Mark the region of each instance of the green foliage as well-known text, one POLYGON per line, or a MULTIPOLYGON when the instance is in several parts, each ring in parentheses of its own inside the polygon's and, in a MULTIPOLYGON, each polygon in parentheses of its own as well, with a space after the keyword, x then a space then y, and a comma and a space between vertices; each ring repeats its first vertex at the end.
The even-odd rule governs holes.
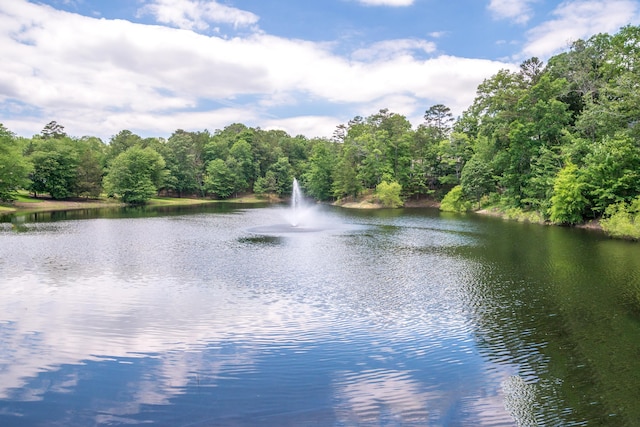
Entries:
POLYGON ((208 164, 204 182, 206 191, 213 194, 218 198, 225 199, 229 197, 233 194, 235 187, 234 185, 235 177, 233 170, 229 168, 226 162, 221 159, 214 159, 208 164))
POLYGON ((59 138, 63 138, 68 135, 64 132, 64 126, 60 125, 55 121, 51 121, 44 127, 41 133, 43 139, 59 138))
POLYGON ((550 220, 556 223, 565 224, 575 224, 581 222, 588 202, 583 193, 585 186, 579 175, 577 166, 571 163, 569 163, 559 172, 554 184, 553 191, 553 196, 551 197, 550 220))
POLYGON ((303 176, 303 180, 306 193, 310 196, 320 200, 329 200, 332 196, 333 174, 334 174, 336 159, 336 152, 330 141, 320 140, 313 146, 312 152, 307 169, 303 176))
POLYGON ((175 193, 179 196, 186 194, 202 194, 204 189, 204 176, 203 149, 204 141, 198 133, 188 132, 181 130, 176 130, 166 142, 167 143, 158 145, 158 150, 162 155, 165 160, 168 174, 165 180, 165 189, 169 190, 175 193))
POLYGON ((133 147, 137 145, 141 145, 142 138, 128 130, 122 130, 117 134, 113 136, 110 140, 108 148, 106 155, 106 162, 109 163, 114 159, 120 154, 124 152, 128 149, 133 147))
POLYGON ((629 201, 640 193, 640 151, 634 139, 622 133, 618 133, 613 137, 606 137, 601 141, 591 145, 587 154, 584 158, 583 172, 586 190, 588 197, 591 202, 594 211, 601 213, 611 204, 615 204, 622 201, 629 201))
POLYGON ((77 175, 74 193, 79 196, 88 197, 99 197, 102 191, 102 175, 103 171, 101 165, 100 157, 98 152, 89 148, 84 148, 79 155, 77 169, 77 175))
POLYGON ((30 157, 34 167, 31 177, 31 184, 29 188, 34 194, 43 193, 47 193, 54 199, 63 199, 73 195, 76 187, 78 174, 79 154, 77 148, 72 140, 67 137, 55 138, 51 138, 38 140, 34 143, 35 148, 30 157))
POLYGON ((440 210, 447 212, 465 212, 471 209, 471 203, 464 198, 463 189, 461 185, 457 185, 450 190, 445 196, 441 202, 440 210))
POLYGON ((287 157, 280 157, 276 163, 270 168, 270 172, 272 172, 275 179, 275 192, 279 195, 287 195, 291 193, 292 189, 293 176, 292 173, 292 168, 287 157))
POLYGON ((249 143, 242 139, 238 139, 231 147, 229 151, 229 158, 234 160, 228 165, 233 168, 235 175, 235 181, 234 186, 236 191, 244 192, 251 188, 255 179, 255 167, 253 155, 251 147, 249 143))
POLYGON ((104 187, 107 194, 119 196, 125 203, 134 204, 143 204, 156 194, 166 175, 165 162, 161 155, 150 147, 144 148, 137 146, 132 146, 114 158, 108 172, 104 179, 104 187))
POLYGON ((495 189, 495 181, 493 177, 493 171, 490 163, 485 160, 481 155, 474 155, 465 165, 461 175, 461 185, 465 198, 476 202, 480 200, 482 196, 488 194, 495 189))
POLYGON ((383 181, 376 186, 376 190, 375 194, 380 201, 384 207, 392 208, 396 208, 402 206, 403 202, 401 198, 401 193, 402 189, 401 185, 397 182, 391 182, 383 181))
POLYGON ((614 237, 624 238, 628 238, 636 240, 640 240, 640 196, 628 204, 621 202, 608 206, 605 213, 605 217, 601 221, 601 226, 606 233, 614 237))
POLYGON ((339 198, 346 196, 357 197, 362 190, 362 184, 358 179, 355 165, 345 156, 338 162, 333 174, 333 182, 332 189, 334 197, 339 198))
POLYGON ((267 171, 264 177, 259 177, 256 181, 254 185, 254 192, 259 195, 270 194, 268 193, 275 194, 277 190, 277 185, 275 173, 272 171, 267 171))
POLYGON ((22 155, 22 147, 18 139, 0 123, 0 201, 9 201, 15 199, 17 190, 28 186, 28 176, 32 169, 32 165, 27 158, 22 155))

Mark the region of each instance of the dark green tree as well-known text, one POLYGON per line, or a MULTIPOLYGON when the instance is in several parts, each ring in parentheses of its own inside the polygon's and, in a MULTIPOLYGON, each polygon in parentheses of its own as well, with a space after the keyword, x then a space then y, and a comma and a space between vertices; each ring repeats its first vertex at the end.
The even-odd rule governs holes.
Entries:
POLYGON ((64 126, 60 125, 55 121, 51 121, 44 127, 41 133, 43 139, 60 138, 66 137, 67 135, 64 130, 64 126))
POLYGON ((189 132, 180 129, 175 131, 160 150, 166 163, 169 172, 164 187, 181 197, 186 194, 191 194, 202 195, 204 182, 203 141, 197 133, 189 132))
POLYGON ((478 202, 483 196, 495 191, 495 180, 493 176, 493 170, 490 163, 481 155, 474 155, 465 165, 461 173, 461 183, 463 196, 469 200, 478 202))
POLYGON ((86 137, 76 141, 78 152, 77 176, 74 191, 75 195, 83 197, 99 197, 102 191, 102 182, 104 171, 102 166, 106 149, 105 145, 99 138, 91 137, 86 137))
POLYGON ((287 157, 280 157, 276 163, 269 169, 273 174, 275 178, 276 184, 276 193, 281 196, 290 194, 292 190, 293 178, 292 172, 292 168, 287 157))
POLYGON ((207 166, 205 178, 205 187, 208 192, 221 199, 229 198, 235 192, 235 175, 232 169, 230 169, 225 161, 221 159, 213 159, 207 166))
POLYGON ((303 176, 304 187, 308 195, 320 200, 327 200, 332 198, 333 175, 337 158, 333 144, 325 140, 319 140, 314 145, 307 169, 303 176))
POLYGON ((623 133, 619 133, 598 143, 592 144, 589 153, 585 156, 582 171, 584 178, 586 194, 594 211, 599 214, 603 213, 608 205, 623 202, 628 202, 635 198, 640 192, 640 151, 635 140, 623 133))

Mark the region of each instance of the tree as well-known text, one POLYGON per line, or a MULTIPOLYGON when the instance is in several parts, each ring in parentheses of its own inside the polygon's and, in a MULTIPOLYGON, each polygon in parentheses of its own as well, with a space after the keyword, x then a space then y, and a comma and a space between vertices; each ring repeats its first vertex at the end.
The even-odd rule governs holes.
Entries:
POLYGON ((292 190, 293 179, 292 172, 292 168, 287 157, 280 157, 276 163, 270 168, 274 175, 276 183, 276 193, 281 196, 290 194, 292 190))
POLYGON ((471 203, 464 198, 463 190, 461 185, 457 185, 450 190, 445 196, 441 202, 440 210, 447 212, 464 212, 468 211, 471 207, 471 203))
POLYGON ((22 153, 22 148, 13 134, 0 123, 0 200, 5 201, 14 200, 16 191, 28 185, 28 176, 32 169, 32 165, 22 153))
POLYGON ((358 146, 345 142, 342 146, 338 161, 332 175, 333 181, 332 188, 333 196, 339 199, 344 196, 357 197, 362 190, 362 185, 357 175, 358 155, 358 146))
POLYGON ((39 193, 47 193, 54 199, 63 199, 69 197, 75 193, 78 171, 79 153, 72 140, 66 136, 62 138, 53 138, 36 140, 34 150, 30 157, 34 167, 30 177, 31 179, 31 184, 29 188, 36 196, 39 193))
POLYGON ((522 62, 520 66, 520 73, 523 77, 525 81, 532 85, 536 84, 543 72, 544 66, 543 62, 536 57, 532 57, 522 62))
POLYGON ((402 206, 403 202, 400 195, 402 190, 402 188, 400 184, 396 182, 391 182, 383 181, 376 186, 376 195, 384 207, 392 208, 396 208, 402 206))
POLYGON ((184 194, 201 194, 203 190, 203 175, 204 169, 202 148, 198 143, 200 140, 196 134, 182 130, 176 130, 162 147, 161 152, 166 163, 169 174, 167 181, 164 183, 166 188, 177 193, 180 198, 184 194))
POLYGON ((256 181, 254 185, 254 192, 259 195, 263 195, 269 193, 275 194, 277 189, 276 177, 273 171, 267 171, 264 177, 259 177, 256 181))
POLYGON ((62 138, 68 136, 64 131, 64 126, 60 125, 55 121, 51 121, 46 125, 41 132, 42 137, 45 139, 58 138, 62 138))
POLYGON ((495 181, 493 177, 493 171, 490 163, 485 160, 481 155, 474 155, 465 165, 461 173, 461 184, 464 197, 470 200, 479 201, 482 196, 487 194, 495 189, 495 181))
POLYGON ((224 199, 228 198, 233 194, 235 177, 233 172, 222 159, 214 159, 207 166, 205 178, 205 189, 219 198, 224 199))
POLYGON ((602 213, 608 205, 620 202, 628 202, 640 193, 640 150, 633 139, 623 133, 619 133, 612 137, 603 138, 603 141, 591 145, 590 150, 585 156, 583 169, 585 193, 591 202, 592 207, 595 212, 602 213))
POLYGON ((106 192, 111 195, 117 195, 127 204, 144 204, 156 193, 166 174, 165 161, 159 153, 150 147, 144 148, 133 146, 117 156, 112 162, 107 174, 104 179, 104 187, 106 192))
POLYGON ((111 137, 106 155, 106 162, 108 163, 126 150, 142 143, 142 138, 128 130, 122 130, 117 134, 111 137))
POLYGON ((101 163, 103 154, 102 147, 102 141, 83 140, 85 141, 79 141, 80 147, 77 168, 77 174, 74 192, 77 196, 90 197, 97 197, 101 195, 102 187, 103 170, 101 163))
POLYGON ((249 143, 242 139, 238 139, 231 147, 229 151, 229 155, 234 161, 234 168, 236 176, 235 191, 244 192, 252 188, 255 180, 256 172, 255 164, 252 149, 249 143))
POLYGON ((450 108, 442 104, 435 104, 426 111, 424 116, 425 122, 423 126, 433 131, 435 137, 439 140, 445 139, 450 133, 454 119, 452 114, 450 108))
POLYGON ((558 174, 553 187, 553 195, 551 199, 550 218, 552 222, 563 224, 575 224, 583 221, 583 214, 588 202, 586 198, 583 194, 584 190, 584 184, 580 179, 577 166, 572 163, 568 163, 558 174))
POLYGON ((331 142, 323 140, 319 140, 313 147, 311 157, 309 161, 307 169, 303 176, 304 187, 308 195, 320 200, 327 200, 332 197, 333 173, 335 167, 336 155, 331 142))

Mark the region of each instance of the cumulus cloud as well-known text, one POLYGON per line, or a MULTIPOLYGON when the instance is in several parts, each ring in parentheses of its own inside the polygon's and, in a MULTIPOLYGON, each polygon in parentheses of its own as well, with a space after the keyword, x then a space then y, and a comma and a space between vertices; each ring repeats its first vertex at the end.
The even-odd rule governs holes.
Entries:
POLYGON ((236 27, 255 24, 260 20, 258 16, 250 12, 227 6, 211 0, 153 0, 138 10, 139 15, 151 14, 159 23, 171 25, 182 29, 197 30, 204 30, 208 29, 211 23, 231 24, 236 27))
POLYGON ((331 44, 284 38, 258 32, 227 39, 169 27, 139 24, 122 20, 98 19, 66 12, 23 0, 0 2, 0 49, 5 63, 0 69, 0 111, 4 112, 3 124, 15 132, 27 136, 36 133, 49 121, 56 120, 72 135, 95 135, 107 138, 123 129, 130 129, 146 135, 164 136, 179 128, 190 130, 215 129, 236 122, 263 127, 279 127, 309 136, 330 135, 337 124, 345 122, 354 116, 377 112, 376 107, 388 107, 408 117, 418 117, 431 105, 444 102, 457 115, 472 102, 476 87, 482 80, 509 65, 498 61, 470 59, 434 54, 436 47, 432 42, 414 39, 391 40, 366 46, 348 57, 333 53, 331 44), (10 113, 17 106, 30 115, 10 113), (326 114, 313 111, 313 105, 321 105, 326 114), (298 111, 300 104, 305 104, 306 111, 298 111))
POLYGON ((523 24, 529 21, 533 15, 531 4, 539 0, 491 0, 487 7, 496 19, 508 19, 520 24, 523 24))
POLYGON ((553 12, 554 18, 535 27, 527 33, 527 42, 522 53, 524 57, 537 56, 541 58, 546 58, 568 48, 571 43, 579 39, 587 38, 596 33, 616 33, 622 26, 640 22, 638 2, 630 0, 573 0, 561 3, 553 12))

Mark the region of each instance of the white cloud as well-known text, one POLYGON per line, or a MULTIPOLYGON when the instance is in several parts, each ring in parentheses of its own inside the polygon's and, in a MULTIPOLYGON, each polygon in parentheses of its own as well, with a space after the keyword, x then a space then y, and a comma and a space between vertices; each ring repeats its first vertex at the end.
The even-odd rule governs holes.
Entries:
POLYGON ((368 6, 385 6, 398 7, 411 6, 414 2, 414 0, 355 0, 362 4, 368 6))
POLYGON ((394 40, 387 40, 375 43, 367 47, 355 51, 352 55, 353 59, 370 61, 375 59, 380 60, 389 60, 401 56, 407 55, 411 56, 417 51, 423 53, 432 53, 436 51, 436 44, 425 40, 409 39, 396 39, 394 40))
POLYGON ((19 106, 32 115, 7 114, 2 123, 12 131, 27 136, 37 133, 51 120, 57 120, 72 135, 94 135, 107 138, 123 129, 130 129, 143 135, 168 136, 174 129, 200 130, 221 128, 233 122, 241 122, 251 126, 287 128, 293 134, 303 133, 309 136, 331 135, 336 125, 346 122, 354 116, 376 113, 378 106, 412 117, 420 117, 426 108, 436 103, 448 105, 457 115, 472 102, 478 83, 509 64, 494 61, 442 56, 420 59, 435 50, 435 44, 423 40, 403 39, 377 43, 362 49, 349 58, 332 53, 330 44, 281 38, 259 32, 246 36, 227 39, 167 27, 138 24, 121 20, 97 19, 61 11, 22 0, 0 3, 0 43, 4 64, 0 69, 0 111, 6 112, 19 106), (321 111, 333 110, 328 114, 316 114, 313 105, 321 105, 321 111), (297 111, 301 103, 305 105, 305 111, 297 111))
POLYGON ((450 32, 446 31, 435 31, 429 33, 429 36, 433 38, 441 38, 445 36, 450 32))
POLYGON ((197 30, 203 30, 208 29, 210 23, 216 23, 231 24, 236 27, 252 25, 258 22, 259 18, 253 13, 230 7, 211 0, 153 0, 139 10, 139 15, 149 14, 154 16, 159 23, 175 26, 182 29, 197 30))
POLYGON ((343 118, 330 116, 310 116, 301 116, 278 119, 271 119, 263 120, 261 128, 267 130, 277 129, 278 130, 283 130, 294 136, 299 135, 303 135, 311 137, 321 137, 330 138, 337 125, 344 121, 343 118))
POLYGON ((614 33, 625 25, 639 22, 638 2, 630 0, 574 0, 561 3, 552 13, 555 18, 532 29, 527 33, 527 41, 522 53, 524 57, 537 56, 541 58, 546 58, 568 48, 571 43, 579 39, 586 38, 598 33, 614 33))
POLYGON ((487 7, 492 13, 496 19, 508 19, 520 24, 524 24, 530 20, 533 14, 531 4, 536 2, 539 0, 491 0, 489 5, 487 7))

